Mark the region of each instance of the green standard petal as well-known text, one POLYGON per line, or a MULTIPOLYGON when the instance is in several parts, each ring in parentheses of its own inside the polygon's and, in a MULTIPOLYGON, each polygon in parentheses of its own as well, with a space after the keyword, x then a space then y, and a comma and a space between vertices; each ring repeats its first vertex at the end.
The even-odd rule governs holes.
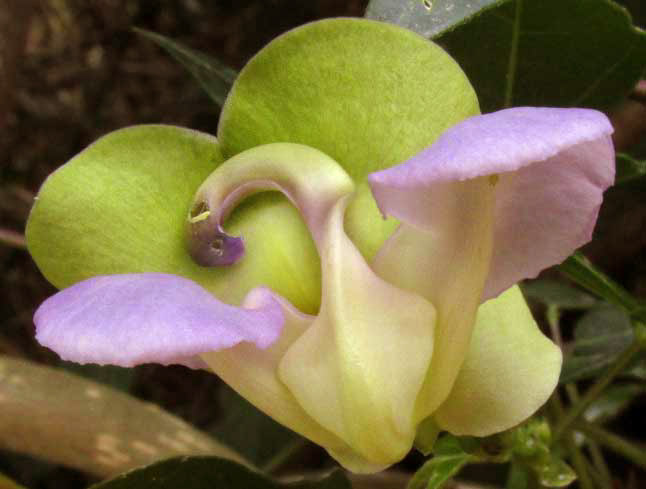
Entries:
MULTIPOLYGON (((319 21, 292 30, 273 41, 256 55, 240 73, 222 111, 218 135, 225 158, 252 147, 273 142, 296 142, 319 149, 341 164, 357 183, 362 183, 368 173, 402 162, 428 146, 446 129, 467 117, 479 113, 476 96, 461 69, 442 49, 410 31, 388 24, 360 19, 343 18, 319 21)), ((394 227, 393 221, 382 221, 374 206, 366 204, 360 193, 358 209, 352 203, 347 211, 346 230, 365 256, 369 259, 394 227)))
POLYGON ((560 349, 542 334, 535 322, 518 287, 514 286, 496 298, 486 302, 479 308, 474 332, 466 359, 449 396, 435 414, 435 418, 441 428, 457 435, 485 436, 511 428, 529 417, 548 399, 558 382, 562 358, 560 349))
POLYGON ((208 268, 197 266, 187 252, 185 238, 185 222, 194 194, 206 178, 223 161, 216 138, 191 130, 168 126, 137 126, 116 131, 101 138, 51 175, 41 188, 27 225, 27 238, 30 251, 45 277, 60 289, 97 275, 150 272, 177 274, 194 280, 226 302, 239 304, 250 289, 267 283, 277 292, 288 297, 298 307, 307 312, 316 312, 320 294, 320 270, 318 257, 310 236, 299 215, 276 193, 253 196, 235 209, 225 226, 232 234, 243 236, 247 247, 244 259, 232 267, 208 268))
POLYGON ((169 126, 136 126, 116 131, 101 138, 48 177, 39 192, 27 224, 26 232, 29 250, 46 278, 60 289, 96 275, 145 272, 164 272, 189 276, 195 267, 185 251, 183 225, 188 206, 197 187, 223 159, 215 138, 195 131, 169 126))

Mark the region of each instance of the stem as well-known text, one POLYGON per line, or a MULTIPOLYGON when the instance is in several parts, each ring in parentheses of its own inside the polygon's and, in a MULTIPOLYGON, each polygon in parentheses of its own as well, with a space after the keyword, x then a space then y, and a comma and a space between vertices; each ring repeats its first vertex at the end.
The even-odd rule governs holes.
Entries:
MULTIPOLYGON (((602 489, 612 487, 612 477, 609 470, 601 450, 596 442, 590 439, 586 439, 586 443, 592 459, 593 465, 597 470, 599 474, 599 479, 595 478, 595 481, 602 489)), ((565 387, 569 399, 572 404, 579 402, 580 396, 576 384, 572 383, 568 383, 565 387)))
POLYGON ((504 107, 511 107, 513 100, 513 93, 516 73, 517 69, 518 49, 522 9, 522 0, 516 0, 515 11, 515 15, 512 33, 511 46, 507 74, 507 79, 504 102, 504 107))
MULTIPOLYGON (((566 438, 566 447, 578 477, 581 489, 594 489, 593 483, 588 470, 589 466, 587 460, 575 442, 574 437, 574 433, 569 432, 566 438)), ((563 402, 557 389, 549 400, 548 408, 549 407, 553 418, 557 420, 561 420, 564 414, 563 402)))
POLYGON ((17 232, 11 230, 5 229, 0 229, 0 243, 8 246, 17 248, 26 249, 26 244, 25 237, 21 234, 17 232))
POLYGON ((572 280, 594 294, 621 308, 631 315, 640 307, 640 303, 620 285, 599 270, 591 263, 581 253, 577 252, 571 256, 560 265, 559 269, 572 280))
POLYGON ((294 441, 283 448, 266 463, 261 468, 262 472, 269 474, 273 473, 287 462, 290 458, 307 444, 306 440, 299 438, 294 441))
POLYGON ((646 469, 646 450, 642 447, 619 436, 597 425, 583 421, 577 421, 574 426, 576 430, 580 431, 586 436, 613 451, 623 456, 642 468, 646 469))
POLYGON ((581 489, 595 489, 587 467, 587 462, 580 450, 576 445, 573 433, 569 433, 566 442, 568 450, 570 453, 571 459, 578 477, 579 484, 581 489))
POLYGON ((194 428, 187 423, 152 404, 144 402, 108 387, 59 370, 46 367, 0 354, 0 449, 23 453, 84 471, 100 477, 111 477, 128 470, 166 458, 183 455, 214 455, 250 466, 250 464, 234 451, 194 428))
POLYGON ((558 440, 571 425, 583 412, 601 393, 612 381, 617 375, 621 373, 634 357, 642 348, 641 341, 637 340, 633 345, 623 352, 615 362, 593 386, 589 388, 581 399, 573 405, 559 421, 554 430, 553 441, 558 440))

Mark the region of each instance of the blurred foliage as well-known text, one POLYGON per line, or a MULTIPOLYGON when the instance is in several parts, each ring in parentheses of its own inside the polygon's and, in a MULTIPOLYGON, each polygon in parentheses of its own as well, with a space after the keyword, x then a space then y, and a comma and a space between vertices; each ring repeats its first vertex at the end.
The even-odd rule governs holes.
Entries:
POLYGON ((634 334, 629 317, 622 311, 614 306, 604 305, 593 308, 584 314, 577 322, 575 326, 571 353, 566 357, 561 374, 560 382, 565 383, 592 377, 596 375, 605 367, 611 364, 624 351, 634 342, 634 334))

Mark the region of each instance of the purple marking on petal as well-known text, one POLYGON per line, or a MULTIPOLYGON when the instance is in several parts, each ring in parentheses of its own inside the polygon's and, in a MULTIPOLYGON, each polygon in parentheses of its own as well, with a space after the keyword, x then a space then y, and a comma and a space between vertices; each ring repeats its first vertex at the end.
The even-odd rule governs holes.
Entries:
POLYGON ((496 295, 521 279, 535 276, 540 270, 564 260, 570 253, 590 239, 604 190, 614 181, 614 151, 610 137, 613 129, 606 116, 595 110, 520 107, 470 118, 448 130, 431 146, 403 164, 369 175, 369 182, 378 205, 384 215, 391 215, 419 228, 433 229, 442 213, 446 199, 460 199, 446 183, 489 175, 497 175, 490 183, 495 186, 494 256, 484 295, 485 299, 496 295))
POLYGON ((37 341, 56 352, 64 359, 81 363, 113 364, 127 367, 143 363, 183 363, 193 367, 202 365, 194 361, 194 355, 229 348, 243 341, 252 342, 262 349, 267 348, 279 338, 284 320, 280 304, 267 293, 264 301, 256 301, 257 308, 245 309, 222 303, 195 282, 178 276, 155 273, 97 276, 76 284, 47 299, 38 309, 34 317, 37 341))
POLYGON ((195 262, 199 265, 207 267, 232 265, 241 259, 245 250, 244 243, 241 237, 233 237, 224 232, 219 221, 219 212, 209 213, 208 203, 201 201, 192 210, 187 223, 187 246, 189 253, 195 262), (203 213, 207 216, 203 219, 195 221, 195 217, 203 213))
POLYGON ((204 227, 200 230, 196 230, 197 226, 194 224, 188 224, 192 229, 188 243, 188 249, 189 253, 195 262, 199 265, 207 267, 218 266, 228 266, 234 264, 240 260, 244 254, 245 248, 242 237, 234 237, 225 233, 220 226, 213 226, 208 229, 204 227))

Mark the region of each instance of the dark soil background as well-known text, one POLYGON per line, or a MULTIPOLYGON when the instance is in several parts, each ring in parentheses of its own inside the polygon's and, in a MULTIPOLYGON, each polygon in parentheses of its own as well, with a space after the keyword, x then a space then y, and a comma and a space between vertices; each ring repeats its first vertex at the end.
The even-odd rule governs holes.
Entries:
MULTIPOLYGON (((25 249, 22 233, 34 195, 47 175, 99 136, 130 124, 157 122, 181 125, 215 133, 219 110, 187 72, 159 48, 131 31, 133 25, 157 32, 209 54, 237 69, 272 38, 293 27, 322 17, 362 15, 368 0, 0 0, 0 352, 58 366, 58 357, 38 346, 33 339, 32 314, 39 303, 56 290, 42 278, 25 249)), ((643 185, 611 190, 602 212, 597 239, 586 251, 593 260, 638 296, 646 297, 646 191, 643 185)), ((132 394, 158 403, 200 427, 211 427, 222 415, 221 383, 215 376, 178 367, 143 366, 124 380, 120 371, 98 375, 101 380, 125 385, 132 394)), ((91 481, 85 475, 14 454, 0 453, 0 470, 31 488, 82 488, 91 481)), ((613 115, 618 129, 618 145, 623 149, 639 146, 645 152, 646 90, 644 86, 613 115)), ((643 402, 621 419, 620 426, 643 430, 643 402)), ((642 0, 631 2, 636 14, 644 16, 642 0)), ((317 457, 322 454, 312 447, 310 456, 317 457)), ((617 462, 623 472, 630 469, 617 462)))

